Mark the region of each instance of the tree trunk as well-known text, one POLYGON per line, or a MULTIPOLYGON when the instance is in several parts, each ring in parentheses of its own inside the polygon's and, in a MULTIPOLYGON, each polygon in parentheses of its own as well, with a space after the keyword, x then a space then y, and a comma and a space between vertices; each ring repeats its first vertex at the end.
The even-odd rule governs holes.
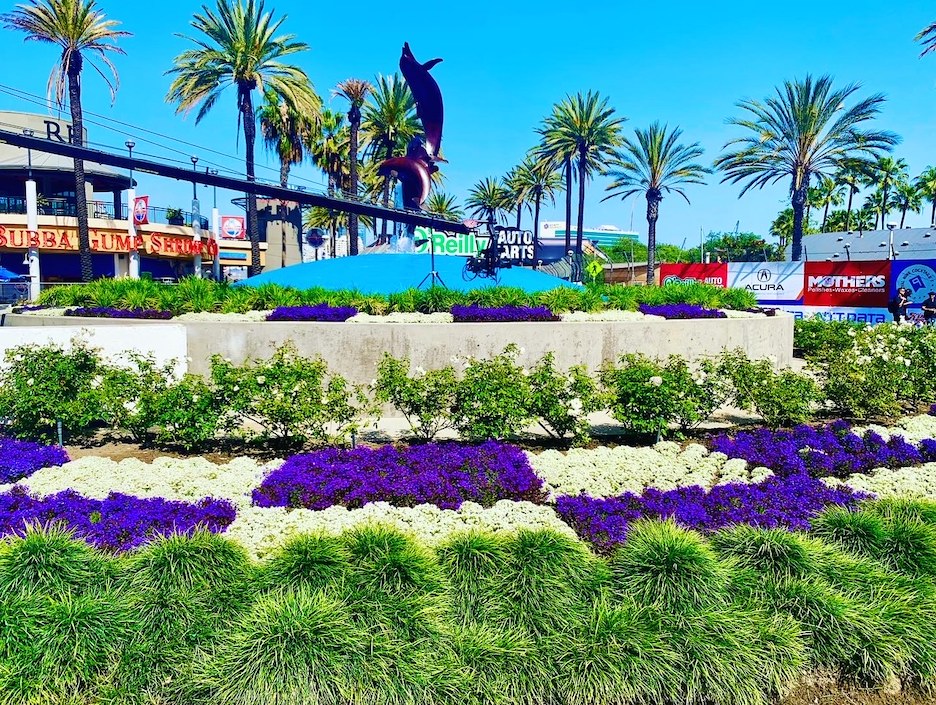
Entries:
POLYGON ((886 227, 887 205, 887 194, 888 196, 887 182, 885 181, 882 187, 883 191, 881 203, 880 212, 881 229, 884 229, 886 227))
MULTIPOLYGON (((348 113, 350 132, 349 157, 350 161, 350 198, 356 201, 358 190, 358 160, 357 156, 358 144, 358 133, 361 115, 358 107, 352 103, 351 108, 348 113)), ((358 255, 358 216, 354 213, 349 213, 349 225, 348 229, 349 245, 349 255, 358 255)))
POLYGON ((566 160, 566 195, 565 228, 565 252, 567 255, 571 248, 571 221, 572 199, 572 161, 570 155, 566 160))
POLYGON ((280 185, 284 188, 288 188, 288 178, 290 171, 290 166, 289 161, 281 160, 280 169, 280 185))
POLYGON ((586 152, 584 147, 580 148, 578 171, 579 184, 576 241, 575 252, 579 260, 580 266, 583 253, 583 232, 584 218, 586 170, 586 152))
POLYGON ((936 225, 936 198, 934 198, 932 202, 931 216, 931 220, 930 227, 936 225))
MULTIPOLYGON (((387 174, 384 182, 382 198, 382 203, 385 208, 389 207, 389 203, 392 178, 392 172, 387 174)), ((389 222, 386 218, 382 220, 380 243, 385 244, 390 241, 388 229, 389 222)), ((393 156, 393 141, 388 138, 386 144, 386 153, 385 158, 390 160, 393 156)))
POLYGON ((853 187, 849 186, 849 193, 846 216, 845 227, 846 231, 850 231, 850 219, 852 208, 853 194, 854 196, 855 190, 853 187))
POLYGON ((521 226, 522 210, 522 202, 518 204, 517 210, 516 229, 520 230, 521 226))
POLYGON ((542 194, 540 188, 535 191, 534 210, 533 248, 533 255, 534 267, 538 267, 539 245, 539 224, 542 194))
POLYGON ((648 190, 647 196, 648 248, 646 276, 647 278, 647 285, 655 285, 656 225, 658 219, 660 198, 652 190, 648 190))
POLYGON ((804 179, 799 188, 794 188, 791 201, 793 213, 793 229, 792 236, 791 257, 792 261, 800 261, 802 258, 802 241, 804 229, 804 213, 807 201, 808 183, 808 179, 804 179))
MULTIPOLYGON (((77 158, 74 162, 76 215, 77 221, 81 279, 84 283, 93 279, 92 255, 89 234, 87 197, 85 187, 85 177, 84 162, 77 158)), ((80 74, 82 67, 82 60, 80 55, 75 55, 69 67, 68 74, 68 84, 70 108, 72 123, 72 143, 79 146, 83 146, 83 118, 81 104, 80 74)))
POLYGON ((821 232, 826 232, 827 223, 830 204, 830 201, 826 201, 824 209, 823 218, 821 229, 821 232))
MULTIPOLYGON (((238 89, 238 95, 243 123, 245 142, 246 180, 255 181, 255 152, 256 125, 251 93, 252 87, 246 84, 239 84, 238 89)), ((261 273, 263 269, 260 262, 260 239, 256 198, 256 194, 248 193, 246 198, 247 214, 247 229, 251 247, 251 262, 249 272, 251 277, 261 273)))
POLYGON ((903 229, 904 225, 905 219, 908 209, 909 206, 904 206, 902 210, 902 213, 899 228, 903 229))

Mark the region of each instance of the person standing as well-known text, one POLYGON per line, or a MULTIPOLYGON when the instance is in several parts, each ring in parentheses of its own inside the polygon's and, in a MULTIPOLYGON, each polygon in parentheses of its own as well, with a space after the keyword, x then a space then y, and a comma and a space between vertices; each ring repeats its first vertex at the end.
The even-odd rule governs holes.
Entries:
POLYGON ((927 298, 922 302, 921 306, 923 313, 924 320, 927 325, 933 325, 936 321, 936 291, 930 291, 927 298))
POLYGON ((909 296, 909 290, 905 288, 898 288, 896 297, 890 302, 889 310, 894 317, 894 323, 899 323, 906 318, 907 310, 911 303, 909 296))

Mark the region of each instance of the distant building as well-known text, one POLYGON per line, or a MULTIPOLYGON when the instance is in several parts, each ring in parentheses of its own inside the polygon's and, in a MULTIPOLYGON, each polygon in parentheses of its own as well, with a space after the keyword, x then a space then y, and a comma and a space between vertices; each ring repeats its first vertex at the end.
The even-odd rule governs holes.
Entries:
MULTIPOLYGON (((936 228, 914 228, 856 231, 807 235, 802 238, 803 251, 802 260, 809 261, 886 260, 890 259, 903 260, 936 259, 936 228)), ((785 259, 790 260, 790 247, 785 251, 785 259)))
MULTIPOLYGON (((621 230, 614 225, 602 225, 596 228, 584 228, 583 233, 583 240, 590 240, 602 249, 608 249, 622 239, 638 242, 640 236, 637 232, 621 230)), ((540 238, 565 238, 566 231, 564 222, 549 221, 540 224, 540 238)), ((578 231, 573 230, 571 234, 571 240, 573 245, 578 231)))

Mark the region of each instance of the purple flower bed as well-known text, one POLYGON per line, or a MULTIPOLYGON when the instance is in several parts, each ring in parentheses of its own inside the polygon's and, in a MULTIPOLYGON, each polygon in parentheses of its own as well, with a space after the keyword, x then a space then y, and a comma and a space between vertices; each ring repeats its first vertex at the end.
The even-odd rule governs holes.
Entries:
POLYGON ((860 436, 852 432, 850 424, 840 419, 820 429, 801 424, 790 431, 773 431, 766 429, 738 433, 733 436, 724 434, 714 437, 710 442, 711 450, 723 453, 731 458, 741 458, 755 466, 765 466, 782 476, 806 473, 813 477, 834 477, 843 478, 856 473, 865 473, 875 468, 910 466, 936 460, 936 441, 928 438, 915 447, 896 434, 887 441, 871 430, 860 436))
POLYGON ((52 446, 0 436, 0 484, 6 484, 15 482, 30 475, 37 470, 47 467, 60 465, 69 462, 70 458, 64 449, 56 446, 52 446))
POLYGON ((638 495, 630 493, 606 499, 583 495, 558 497, 556 508, 560 517, 597 550, 607 552, 625 540, 630 523, 640 518, 673 518, 682 525, 703 532, 711 532, 733 524, 746 524, 765 528, 808 529, 812 518, 824 508, 831 505, 852 506, 868 496, 845 489, 831 489, 818 480, 800 474, 784 478, 772 477, 758 484, 737 483, 717 486, 708 492, 698 486, 682 487, 667 491, 649 489, 638 495))
POLYGON ((536 321, 559 321, 560 317, 544 306, 533 307, 515 306, 506 306, 487 308, 475 305, 455 305, 450 309, 455 322, 513 322, 536 321))
POLYGON ((24 488, 16 487, 0 495, 0 535, 21 534, 28 524, 61 524, 74 531, 75 535, 102 549, 115 552, 125 551, 136 547, 158 535, 190 532, 199 526, 214 532, 221 532, 231 524, 235 517, 235 509, 229 501, 206 498, 195 504, 167 500, 160 498, 143 499, 114 492, 104 500, 89 499, 69 490, 44 498, 32 497, 24 488))
POLYGON ((51 307, 44 305, 27 305, 25 306, 18 306, 13 308, 14 313, 29 312, 35 311, 44 310, 51 307))
POLYGON ((332 322, 343 322, 357 314, 358 310, 353 307, 332 307, 327 304, 319 304, 312 306, 278 307, 268 314, 266 321, 309 321, 332 322))
POLYGON ((335 505, 357 509, 370 502, 384 501, 401 508, 430 502, 443 509, 457 509, 466 500, 489 506, 502 499, 542 502, 545 497, 542 480, 536 475, 523 451, 511 445, 490 441, 476 446, 434 443, 404 448, 385 446, 380 448, 328 449, 292 456, 279 468, 270 473, 253 493, 253 504, 262 507, 280 506, 320 510, 335 505))
POLYGON ((715 309, 706 308, 698 305, 678 303, 676 304, 666 304, 658 305, 640 304, 638 308, 640 312, 646 315, 662 316, 667 319, 688 319, 711 318, 726 318, 726 314, 722 311, 715 309))
POLYGON ((162 320, 171 319, 173 315, 172 311, 134 308, 135 309, 121 309, 109 307, 79 307, 64 311, 64 316, 89 317, 116 318, 127 319, 158 319, 162 320))

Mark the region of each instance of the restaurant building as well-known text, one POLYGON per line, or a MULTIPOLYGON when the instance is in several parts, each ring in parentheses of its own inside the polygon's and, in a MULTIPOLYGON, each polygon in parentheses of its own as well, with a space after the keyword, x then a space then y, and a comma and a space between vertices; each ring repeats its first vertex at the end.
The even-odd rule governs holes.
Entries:
MULTIPOLYGON (((109 167, 85 162, 90 242, 94 277, 149 276, 158 279, 174 279, 194 273, 196 257, 200 256, 203 272, 210 273, 216 259, 222 277, 230 270, 242 271, 251 264, 250 242, 235 228, 220 226, 230 220, 211 208, 211 219, 170 207, 149 206, 137 223, 129 218, 134 204, 127 201, 141 192, 129 175, 109 167)), ((66 157, 0 144, 0 267, 25 276, 30 276, 30 259, 34 257, 32 273, 38 268, 41 285, 81 281, 73 161, 66 157), (30 229, 27 216, 27 189, 30 178, 36 183, 38 211, 36 227, 30 229)), ((49 115, 0 111, 0 129, 21 132, 50 140, 69 141, 71 122, 49 115)), ((261 266, 265 261, 266 242, 261 243, 261 266)))

